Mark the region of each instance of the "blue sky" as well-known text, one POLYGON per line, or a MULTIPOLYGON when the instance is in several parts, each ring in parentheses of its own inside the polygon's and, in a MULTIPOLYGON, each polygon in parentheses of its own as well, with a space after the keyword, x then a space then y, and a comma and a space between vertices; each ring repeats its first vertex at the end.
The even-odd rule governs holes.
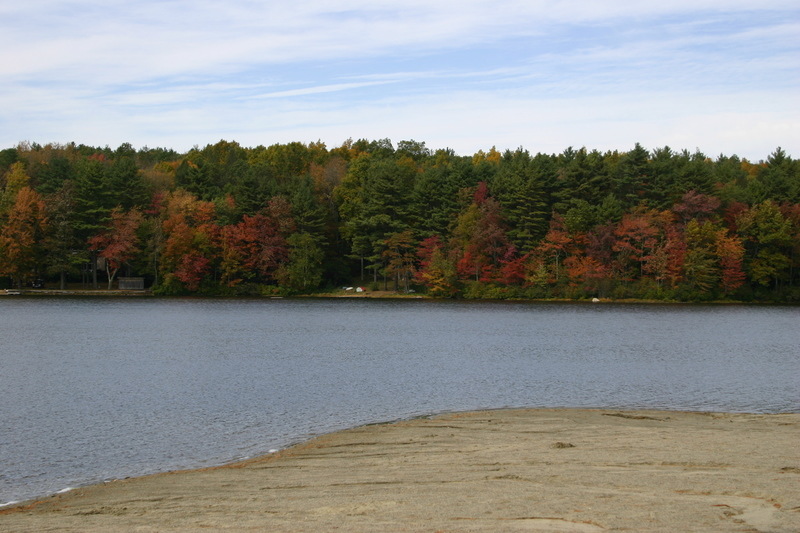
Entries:
POLYGON ((590 1, 379 0, 268 2, 249 0, 166 0, 114 1, 27 0, 0 5, 0 148, 11 147, 22 141, 106 145, 163 146, 182 151, 226 139, 248 146, 321 140, 331 148, 350 138, 426 141, 428 148, 450 148, 465 156, 495 146, 501 150, 522 146, 532 152, 558 153, 569 146, 628 151, 637 142, 648 148, 698 149, 712 157, 723 153, 760 161, 780 145, 793 157, 800 157, 800 9, 796 0, 590 1))

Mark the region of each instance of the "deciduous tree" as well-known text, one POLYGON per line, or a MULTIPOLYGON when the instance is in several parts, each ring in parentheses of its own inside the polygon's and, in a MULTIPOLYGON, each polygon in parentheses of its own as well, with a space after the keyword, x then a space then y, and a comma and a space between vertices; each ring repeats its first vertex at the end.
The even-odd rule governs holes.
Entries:
POLYGON ((108 283, 108 290, 112 288, 113 282, 119 270, 139 252, 139 239, 137 232, 143 220, 142 214, 136 207, 127 212, 115 207, 110 214, 111 219, 106 230, 89 239, 90 250, 98 252, 98 256, 104 259, 108 283))
POLYGON ((456 263, 448 257, 448 253, 438 236, 433 236, 421 241, 417 253, 419 260, 419 266, 415 274, 415 280, 426 287, 430 296, 450 298, 458 294, 456 263))
POLYGON ((5 223, 0 227, 0 274, 10 276, 21 289, 24 282, 36 275, 43 259, 43 252, 42 243, 48 223, 45 202, 37 192, 24 185, 17 193, 15 199, 8 212, 5 223))

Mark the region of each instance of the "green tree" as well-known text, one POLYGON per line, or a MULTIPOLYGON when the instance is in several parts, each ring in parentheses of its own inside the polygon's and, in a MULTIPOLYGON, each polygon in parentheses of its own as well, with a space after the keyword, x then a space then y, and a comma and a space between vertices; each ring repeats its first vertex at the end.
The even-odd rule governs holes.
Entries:
POLYGON ((261 163, 255 163, 248 166, 246 171, 233 176, 227 190, 235 198, 241 213, 250 215, 254 214, 266 206, 269 199, 278 194, 279 190, 278 182, 273 169, 268 165, 261 163))
POLYGON ((184 160, 176 170, 175 179, 177 186, 197 196, 199 199, 209 201, 221 195, 222 189, 218 170, 213 163, 202 161, 196 163, 192 161, 184 160))
POLYGON ((590 203, 585 200, 578 199, 571 202, 571 206, 566 212, 564 216, 564 221, 570 232, 575 233, 587 232, 596 226, 609 224, 619 222, 623 214, 623 210, 622 205, 615 195, 609 193, 598 203, 590 203))
POLYGON ((25 168, 25 165, 21 162, 15 162, 10 167, 8 171, 5 175, 2 184, 2 190, 0 196, 0 218, 9 211, 17 201, 17 195, 21 189, 29 185, 30 179, 25 168))
POLYGON ((410 222, 419 234, 425 236, 440 235, 446 233, 450 225, 462 207, 459 202, 458 191, 477 185, 475 170, 470 160, 466 158, 458 158, 440 153, 437 161, 431 166, 426 167, 417 177, 410 200, 410 222))
POLYGON ((313 154, 306 145, 298 142, 292 142, 287 144, 275 144, 266 148, 260 147, 250 157, 251 164, 260 164, 267 165, 275 176, 279 183, 284 183, 290 181, 294 178, 308 173, 313 154))
POLYGON ((558 158, 558 168, 556 177, 555 206, 556 210, 563 211, 569 201, 580 199, 590 202, 596 202, 604 193, 610 189, 611 171, 603 154, 595 150, 588 152, 585 147, 576 151, 569 147, 558 158))
POLYGON ((19 159, 19 151, 15 148, 9 148, 7 149, 0 150, 0 174, 5 173, 13 163, 16 163, 19 159))
POLYGON ((76 222, 76 228, 80 237, 85 240, 92 236, 105 227, 110 218, 110 212, 116 205, 114 192, 107 174, 107 166, 101 158, 92 157, 81 161, 77 169, 75 182, 76 204, 76 211, 78 215, 76 222))
POLYGON ((710 160, 701 152, 697 151, 693 153, 684 150, 677 156, 678 166, 675 181, 672 185, 669 197, 673 200, 675 200, 688 191, 694 191, 701 194, 710 195, 715 192, 715 187, 713 172, 713 166, 710 160))
POLYGON ((280 284, 295 291, 304 292, 317 288, 322 280, 322 267, 321 263, 324 256, 322 249, 311 234, 304 232, 298 232, 288 237, 287 242, 289 246, 289 260, 277 273, 280 284))
POLYGON ((362 260, 366 259, 371 262, 375 281, 378 272, 383 266, 382 254, 387 235, 408 229, 410 216, 409 209, 409 200, 417 170, 413 163, 370 155, 362 156, 352 162, 347 174, 336 192, 342 224, 342 234, 350 243, 354 255, 362 260))
POLYGON ((628 209, 639 204, 641 198, 648 196, 651 184, 649 155, 648 151, 637 142, 632 150, 622 155, 617 166, 611 182, 611 189, 625 208, 628 209))
POLYGON ((709 221, 701 223, 692 218, 687 224, 684 232, 685 236, 686 249, 683 267, 683 286, 692 299, 703 299, 715 289, 719 283, 721 274, 717 258, 717 244, 719 228, 709 221))
POLYGON ((46 272, 51 275, 58 275, 60 289, 65 290, 68 275, 80 273, 79 267, 86 264, 88 256, 85 244, 78 239, 75 224, 76 214, 75 187, 73 181, 69 180, 63 182, 59 190, 45 197, 48 211, 49 227, 43 244, 46 255, 46 272))
POLYGON ((795 203, 800 202, 800 162, 792 160, 782 148, 778 147, 767 159, 766 163, 758 174, 756 183, 759 189, 759 200, 770 200, 778 203, 782 202, 795 203))
POLYGON ((743 161, 736 155, 729 157, 720 154, 713 167, 713 178, 715 182, 721 185, 717 194, 724 203, 738 202, 749 203, 750 201, 748 190, 748 175, 744 168, 743 161))
MULTIPOLYGON (((115 204, 115 199, 111 184, 107 177, 107 168, 104 157, 100 155, 94 155, 81 161, 77 166, 75 183, 76 187, 75 204, 75 229, 78 239, 85 243, 93 236, 105 228, 110 219, 110 213, 115 204)), ((98 286, 97 273, 97 253, 90 253, 92 286, 95 290, 98 286)))
POLYGON ((48 161, 44 161, 37 166, 35 176, 36 190, 44 195, 56 193, 66 181, 75 179, 75 172, 74 165, 66 155, 60 151, 52 156, 48 161))
POLYGON ((386 265, 386 271, 388 276, 394 279, 395 291, 399 290, 400 282, 404 287, 404 292, 408 293, 410 289, 409 284, 414 275, 416 256, 416 245, 411 230, 406 230, 402 232, 391 234, 386 240, 383 255, 386 265))
POLYGON ((108 187, 113 198, 110 203, 114 203, 114 207, 120 206, 125 209, 129 210, 135 207, 141 207, 145 205, 149 199, 147 188, 144 182, 142 173, 131 156, 126 156, 115 160, 110 166, 107 171, 108 187))
POLYGON ((504 218, 509 227, 508 237, 521 252, 529 252, 546 233, 549 219, 549 202, 543 178, 538 176, 527 151, 519 149, 515 152, 506 152, 491 187, 503 209, 504 218))
POLYGON ((745 261, 745 269, 750 280, 761 286, 773 285, 776 291, 780 288, 781 281, 788 281, 791 264, 791 251, 793 243, 791 222, 786 218, 775 204, 768 200, 753 207, 742 214, 736 220, 739 234, 742 238, 746 250, 745 261))

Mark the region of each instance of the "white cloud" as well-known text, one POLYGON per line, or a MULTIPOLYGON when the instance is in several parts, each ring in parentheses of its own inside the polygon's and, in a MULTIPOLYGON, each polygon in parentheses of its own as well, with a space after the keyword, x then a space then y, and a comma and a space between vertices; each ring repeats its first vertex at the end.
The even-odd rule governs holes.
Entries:
POLYGON ((623 149, 637 141, 649 146, 670 145, 764 157, 763 146, 781 146, 798 156, 800 141, 790 123, 797 120, 800 68, 798 6, 788 1, 703 0, 666 2, 525 1, 448 0, 443 2, 358 0, 345 4, 322 0, 284 4, 237 0, 223 4, 209 0, 140 2, 29 0, 0 6, 0 44, 7 52, 0 64, 0 145, 14 145, 18 140, 166 145, 181 149, 226 137, 247 144, 369 137, 412 138, 465 151, 496 145, 512 148, 522 144, 534 151, 561 151, 568 145, 623 149))
POLYGON ((374 81, 370 82, 341 83, 308 87, 279 91, 265 93, 254 96, 253 98, 276 98, 320 94, 343 91, 360 88, 390 83, 390 81, 374 81))

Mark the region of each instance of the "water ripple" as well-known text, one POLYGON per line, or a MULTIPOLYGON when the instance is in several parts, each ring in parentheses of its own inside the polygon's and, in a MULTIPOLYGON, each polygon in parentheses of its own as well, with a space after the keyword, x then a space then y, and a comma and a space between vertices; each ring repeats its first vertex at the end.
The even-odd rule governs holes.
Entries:
POLYGON ((642 306, 465 302, 332 300, 46 300, 4 299, 0 305, 6 331, 15 333, 0 337, 0 389, 5 397, 0 408, 0 502, 25 499, 92 482, 173 469, 212 465, 279 449, 313 435, 365 423, 410 417, 434 412, 503 407, 593 407, 755 412, 800 411, 797 377, 800 373, 799 309, 787 307, 642 306))

